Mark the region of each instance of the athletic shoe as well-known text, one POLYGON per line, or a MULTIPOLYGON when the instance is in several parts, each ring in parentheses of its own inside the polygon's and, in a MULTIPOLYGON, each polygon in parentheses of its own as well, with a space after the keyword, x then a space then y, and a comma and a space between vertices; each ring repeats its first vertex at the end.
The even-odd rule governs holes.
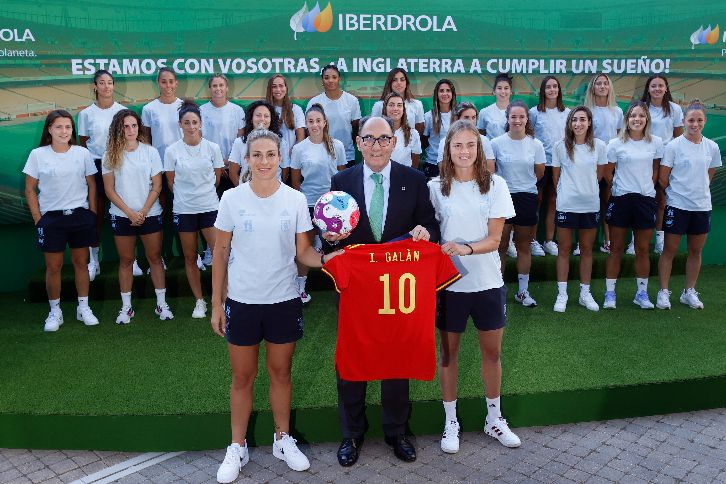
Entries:
POLYGON ((604 253, 610 254, 610 242, 608 241, 603 241, 602 245, 601 245, 599 250, 604 253))
POLYGON ((279 459, 284 460, 290 469, 297 471, 302 471, 307 470, 310 466, 309 460, 307 458, 298 448, 296 444, 296 440, 289 435, 283 432, 279 440, 275 439, 277 435, 273 434, 273 456, 279 459))
POLYGON ((532 256, 541 257, 545 256, 545 252, 542 246, 538 241, 533 239, 531 242, 531 254, 532 256))
POLYGON ((198 253, 198 256, 196 264, 200 271, 204 271, 206 270, 206 266, 204 264, 200 255, 198 253))
POLYGON ((568 300, 568 296, 566 295, 558 294, 553 309, 555 312, 559 312, 561 313, 565 312, 568 300))
POLYGON ((91 326, 98 325, 99 321, 93 313, 89 306, 83 306, 85 307, 78 306, 76 316, 77 314, 77 320, 83 322, 87 326, 91 326))
POLYGON ((536 301, 533 299, 527 290, 516 294, 514 298, 516 302, 520 303, 525 307, 536 307, 537 305, 536 301))
POLYGON ((634 298, 633 303, 643 309, 654 309, 654 305, 649 299, 648 295, 646 291, 637 291, 634 298))
POLYGON ((549 255, 556 256, 558 255, 558 247, 556 242, 552 241, 546 241, 543 246, 544 252, 549 255))
POLYGON ((594 299, 591 293, 589 292, 581 292, 579 299, 579 304, 585 307, 589 310, 594 311, 599 311, 599 306, 594 299))
POLYGON ((53 332, 58 330, 63 323, 63 313, 59 310, 55 311, 51 310, 45 320, 44 331, 49 332, 53 332))
POLYGON ((657 254, 662 254, 664 246, 664 235, 659 236, 658 231, 656 231, 655 243, 654 252, 657 254))
POLYGON ((626 249, 625 253, 628 255, 635 255, 635 252, 634 241, 631 240, 631 241, 627 248, 626 249))
POLYGON ((120 310, 116 319, 116 324, 122 325, 125 324, 129 324, 135 313, 133 309, 130 305, 129 307, 124 307, 120 310))
POLYGON ((159 316, 160 320, 169 320, 173 319, 174 316, 169 307, 168 304, 164 304, 164 306, 161 306, 157 305, 155 309, 155 314, 159 316))
POLYGON ((204 252, 204 256, 202 260, 203 264, 206 266, 211 266, 212 264, 212 253, 210 248, 208 247, 204 252))
POLYGON ((445 426, 441 441, 441 448, 443 452, 452 454, 459 452, 459 440, 460 426, 458 421, 448 421, 445 426))
POLYGON ((692 287, 688 289, 684 289, 680 297, 680 302, 692 308, 697 309, 703 309, 704 307, 703 303, 699 300, 699 293, 695 291, 692 287))
MULTIPOLYGON (((141 268, 140 268, 136 259, 133 261, 132 272, 133 276, 142 276, 144 273, 141 268)), ((150 268, 149 271, 150 273, 150 268)))
POLYGON ((196 301, 195 307, 192 313, 192 318, 201 319, 206 317, 207 305, 203 298, 196 301))
POLYGON ((613 291, 606 291, 605 293, 603 307, 605 309, 616 309, 616 293, 613 291))
POLYGON ((669 310, 671 309, 671 304, 669 299, 671 292, 667 289, 661 289, 657 294, 656 307, 660 309, 669 310))
POLYGON ((484 432, 485 434, 495 438, 503 445, 510 448, 515 448, 521 446, 521 441, 516 434, 513 433, 509 428, 507 422, 503 417, 500 417, 494 421, 490 423, 488 419, 485 422, 484 432))
POLYGON ((300 297, 303 304, 305 305, 309 303, 311 303, 310 302, 312 298, 308 293, 303 291, 303 292, 300 293, 300 297))
POLYGON ((234 445, 228 446, 225 457, 217 472, 216 478, 218 483, 226 484, 236 480, 242 467, 249 462, 249 454, 246 440, 244 446, 234 445))
POLYGON ((510 241, 507 250, 506 255, 511 258, 516 258, 517 256, 517 252, 516 247, 513 241, 510 241))
POLYGON ((576 246, 573 251, 572 255, 576 256, 580 256, 580 250, 579 243, 577 243, 576 246))
POLYGON ((100 266, 97 262, 93 262, 93 261, 88 263, 88 267, 89 279, 91 282, 95 280, 96 276, 100 275, 100 266))
MULTIPOLYGON (((165 271, 167 270, 167 267, 163 258, 163 256, 161 259, 162 265, 165 271)), ((151 267, 148 267, 146 273, 149 274, 151 273, 151 267)))

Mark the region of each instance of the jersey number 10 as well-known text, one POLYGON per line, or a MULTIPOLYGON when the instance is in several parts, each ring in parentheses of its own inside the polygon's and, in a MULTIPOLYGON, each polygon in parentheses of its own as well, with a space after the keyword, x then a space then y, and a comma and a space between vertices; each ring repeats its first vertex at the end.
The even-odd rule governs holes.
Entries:
MULTIPOLYGON (((399 277, 398 284, 398 310, 404 314, 411 314, 415 309, 415 294, 416 280, 412 273, 404 273, 399 277), (408 292, 408 306, 406 303, 406 295, 408 292), (406 286, 408 286, 408 290, 406 292, 406 286)), ((390 274, 387 273, 380 276, 379 279, 383 284, 383 308, 378 309, 378 314, 385 315, 391 315, 396 314, 396 309, 391 307, 390 278, 390 274)))

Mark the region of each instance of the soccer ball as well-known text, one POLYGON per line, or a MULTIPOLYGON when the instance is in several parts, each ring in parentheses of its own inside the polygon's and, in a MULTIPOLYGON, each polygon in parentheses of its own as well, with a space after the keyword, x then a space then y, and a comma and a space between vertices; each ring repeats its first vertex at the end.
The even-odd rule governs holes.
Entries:
POLYGON ((324 194, 319 198, 314 207, 313 223, 323 232, 344 235, 352 231, 356 226, 358 222, 360 214, 358 205, 354 198, 348 193, 341 191, 331 191, 324 194))

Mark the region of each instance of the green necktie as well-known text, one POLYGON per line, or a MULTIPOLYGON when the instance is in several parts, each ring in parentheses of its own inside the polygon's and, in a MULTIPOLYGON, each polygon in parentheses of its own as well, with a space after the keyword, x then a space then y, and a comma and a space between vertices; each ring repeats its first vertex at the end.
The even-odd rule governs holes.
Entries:
POLYGON ((379 173, 372 173, 371 176, 375 184, 371 199, 369 211, 369 219, 372 232, 376 241, 380 243, 382 235, 382 224, 384 200, 384 192, 382 184, 383 180, 383 176, 379 173))

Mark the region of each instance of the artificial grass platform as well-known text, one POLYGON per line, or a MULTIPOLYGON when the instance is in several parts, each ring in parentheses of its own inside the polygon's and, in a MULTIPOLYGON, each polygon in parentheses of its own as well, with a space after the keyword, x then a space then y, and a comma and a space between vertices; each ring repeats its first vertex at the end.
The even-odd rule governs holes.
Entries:
MULTIPOLYGON (((88 328, 74 320, 74 303, 63 303, 65 323, 57 333, 43 333, 42 324, 48 304, 25 304, 18 295, 0 297, 5 312, 0 327, 0 447, 77 448, 141 450, 222 447, 228 439, 228 390, 230 375, 225 342, 211 331, 208 320, 191 320, 192 298, 170 299, 176 319, 162 323, 152 314, 154 300, 136 299, 134 322, 127 326, 114 325, 119 300, 93 301, 92 306, 102 324, 88 328)), ((531 283, 530 290, 541 306, 530 309, 510 303, 503 347, 503 411, 513 425, 518 426, 629 416, 726 405, 726 329, 720 299, 726 290, 726 267, 704 266, 699 282, 705 309, 699 312, 677 303, 684 277, 672 277, 672 311, 643 311, 631 304, 635 282, 629 277, 618 282, 618 310, 593 313, 578 305, 576 283, 571 283, 569 308, 563 315, 552 312, 556 289, 554 282, 531 283)), ((305 311, 305 335, 297 347, 293 368, 294 429, 304 441, 336 440, 338 435, 333 357, 336 339, 334 292, 313 292, 313 303, 305 311)), ((479 350, 475 331, 470 326, 463 338, 460 358, 459 413, 465 430, 478 429, 484 414, 479 350)), ((414 433, 439 433, 443 416, 437 379, 431 382, 411 381, 412 415, 410 426, 414 433)), ((262 354, 259 375, 255 389, 255 415, 247 437, 268 444, 271 422, 267 394, 268 383, 262 354)), ((379 433, 379 384, 369 385, 371 435, 379 433)), ((598 279, 592 284, 596 300, 601 301, 605 283, 598 279)), ((657 282, 652 280, 650 293, 654 296, 657 282)))

